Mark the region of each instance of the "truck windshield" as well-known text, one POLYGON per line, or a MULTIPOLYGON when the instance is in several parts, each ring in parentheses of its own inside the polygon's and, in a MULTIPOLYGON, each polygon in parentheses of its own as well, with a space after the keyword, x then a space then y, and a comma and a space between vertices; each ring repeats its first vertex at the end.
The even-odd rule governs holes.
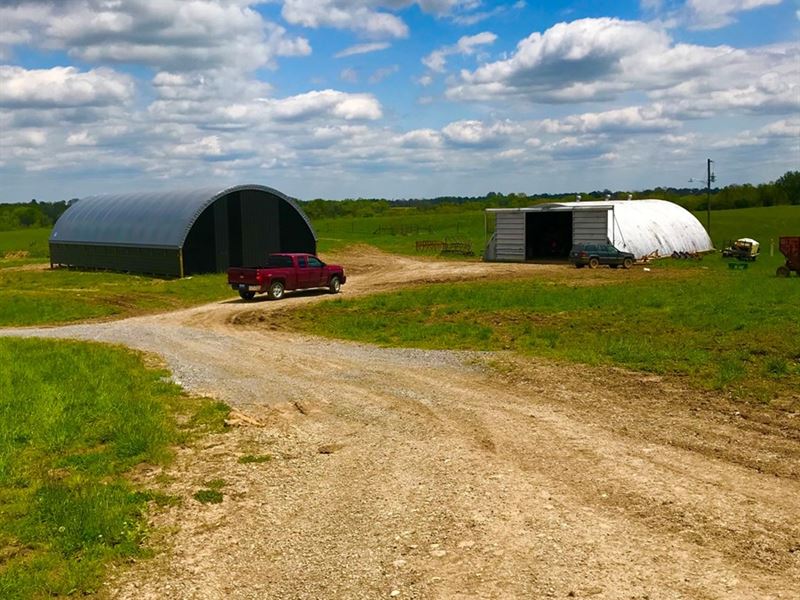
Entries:
POLYGON ((272 255, 267 258, 267 267, 292 267, 292 262, 291 257, 287 256, 272 255))

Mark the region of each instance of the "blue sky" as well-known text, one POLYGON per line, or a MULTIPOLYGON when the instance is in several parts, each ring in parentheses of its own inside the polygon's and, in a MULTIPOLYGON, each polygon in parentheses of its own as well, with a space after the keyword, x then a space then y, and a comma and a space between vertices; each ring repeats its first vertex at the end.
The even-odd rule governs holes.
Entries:
POLYGON ((0 0, 0 201, 57 200, 97 193, 254 183, 267 185, 299 198, 391 197, 396 198, 517 192, 536 193, 679 186, 704 175, 705 158, 714 159, 718 184, 769 181, 800 165, 800 2, 796 0, 642 0, 557 2, 465 0, 33 0, 0 0))

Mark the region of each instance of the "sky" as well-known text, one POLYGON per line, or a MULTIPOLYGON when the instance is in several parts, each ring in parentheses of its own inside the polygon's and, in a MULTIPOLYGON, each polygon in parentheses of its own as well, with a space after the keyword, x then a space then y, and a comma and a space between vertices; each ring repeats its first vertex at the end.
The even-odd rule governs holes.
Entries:
POLYGON ((263 184, 300 199, 375 197, 393 198, 639 189, 658 187, 704 187, 707 157, 713 159, 717 185, 770 182, 789 170, 800 170, 800 0, 507 0, 0 0, 0 202, 57 201, 92 194, 244 184, 263 184))

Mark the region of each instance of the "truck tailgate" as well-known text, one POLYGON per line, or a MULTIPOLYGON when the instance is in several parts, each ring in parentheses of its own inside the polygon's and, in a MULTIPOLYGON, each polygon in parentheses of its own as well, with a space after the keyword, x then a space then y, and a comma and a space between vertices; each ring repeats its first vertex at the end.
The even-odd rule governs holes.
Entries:
POLYGON ((259 285, 260 283, 257 279, 257 275, 258 269, 254 268, 240 267, 232 267, 228 269, 228 280, 229 284, 259 285))

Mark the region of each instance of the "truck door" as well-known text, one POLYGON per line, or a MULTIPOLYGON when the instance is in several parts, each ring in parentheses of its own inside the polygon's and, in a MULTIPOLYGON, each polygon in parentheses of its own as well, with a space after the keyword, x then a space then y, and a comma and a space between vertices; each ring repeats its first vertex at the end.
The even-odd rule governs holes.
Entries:
POLYGON ((323 287, 328 283, 323 279, 325 278, 324 267, 323 263, 315 257, 309 255, 308 259, 309 281, 314 283, 310 283, 309 287, 323 287))

